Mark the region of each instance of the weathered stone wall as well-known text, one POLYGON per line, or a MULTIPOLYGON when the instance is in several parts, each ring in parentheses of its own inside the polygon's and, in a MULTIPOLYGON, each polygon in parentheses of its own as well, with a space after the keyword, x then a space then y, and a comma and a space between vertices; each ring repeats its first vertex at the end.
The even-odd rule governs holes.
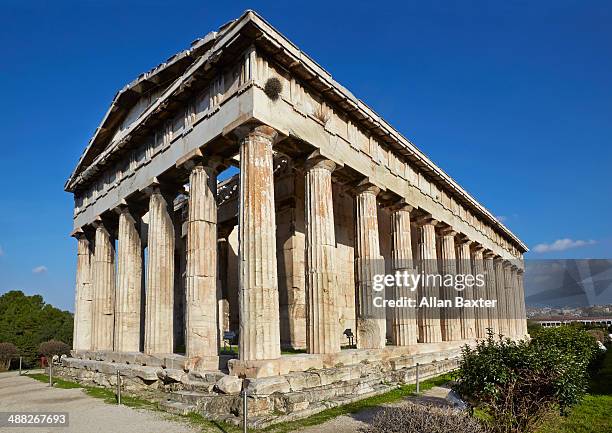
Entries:
POLYGON ((416 383, 416 364, 419 363, 420 381, 454 369, 458 366, 460 347, 458 343, 428 347, 424 353, 411 353, 404 348, 391 348, 361 351, 357 350, 343 350, 340 354, 332 355, 334 366, 322 366, 320 358, 312 355, 292 355, 282 357, 288 366, 300 367, 309 364, 308 360, 315 361, 319 366, 301 371, 297 368, 279 376, 250 379, 242 379, 219 372, 188 372, 184 370, 186 358, 176 355, 161 357, 151 356, 138 353, 122 354, 103 352, 88 352, 74 353, 75 357, 62 359, 61 364, 53 369, 55 375, 84 384, 112 388, 116 387, 117 374, 119 370, 123 390, 160 402, 163 409, 176 413, 198 412, 210 419, 218 419, 234 423, 239 423, 242 408, 240 391, 245 389, 248 395, 249 423, 251 427, 264 427, 270 424, 309 416, 323 410, 389 391, 402 384, 416 383))

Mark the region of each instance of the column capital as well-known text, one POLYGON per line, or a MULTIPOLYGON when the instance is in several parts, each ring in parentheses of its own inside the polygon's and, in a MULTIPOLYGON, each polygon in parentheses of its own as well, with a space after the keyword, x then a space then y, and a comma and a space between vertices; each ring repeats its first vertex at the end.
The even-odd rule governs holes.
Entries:
POLYGON ((466 244, 469 246, 471 246, 472 245, 474 241, 473 241, 467 237, 468 236, 462 233, 458 233, 456 237, 457 244, 460 245, 466 244))
POLYGON ((97 230, 99 228, 109 231, 110 231, 109 225, 107 221, 100 215, 99 215, 92 221, 91 225, 93 228, 97 230))
POLYGON ((418 226, 422 226, 431 225, 435 227, 438 223, 439 225, 439 220, 434 219, 431 215, 428 214, 420 217, 415 220, 415 222, 418 226))
POLYGON ((156 177, 155 177, 150 180, 149 185, 141 190, 149 199, 152 195, 157 193, 163 195, 167 200, 171 196, 177 192, 173 185, 168 185, 161 181, 156 177))
POLYGON ((87 225, 84 225, 73 230, 70 234, 71 237, 73 237, 78 240, 78 239, 87 238, 91 238, 92 234, 95 230, 95 227, 87 225))
POLYGON ((476 242, 473 242, 471 246, 474 251, 477 252, 482 252, 484 256, 484 251, 486 250, 482 245, 476 242))
POLYGON ((373 194, 376 196, 381 192, 381 188, 373 183, 368 180, 370 179, 365 179, 362 181, 353 189, 354 195, 358 195, 362 193, 368 193, 373 194))
POLYGON ((175 167, 184 169, 190 171, 194 169, 195 167, 200 166, 213 171, 221 171, 225 167, 229 165, 220 155, 206 155, 198 148, 180 158, 175 164, 175 167))
POLYGON ((438 229, 438 234, 443 237, 450 236, 456 236, 458 232, 449 224, 445 222, 441 221, 439 221, 436 228, 438 229))
POLYGON ((411 212, 415 209, 415 207, 407 203, 407 201, 403 198, 397 201, 386 207, 392 212, 399 212, 401 211, 410 213, 411 212))
POLYGON ((493 251, 486 249, 485 250, 483 253, 483 257, 486 259, 493 259, 495 258, 495 254, 493 251))
POLYGON ((337 164, 333 161, 320 154, 319 150, 316 150, 307 157, 303 167, 307 171, 313 169, 323 169, 332 172, 337 168, 337 164))
POLYGON ((440 223, 439 226, 439 232, 440 236, 445 237, 454 237, 457 235, 457 231, 455 230, 449 225, 445 223, 440 223))
POLYGON ((277 142, 280 137, 280 133, 274 128, 270 126, 263 124, 248 124, 244 125, 241 125, 233 129, 231 132, 239 140, 243 140, 248 137, 260 137, 271 141, 273 144, 277 142))

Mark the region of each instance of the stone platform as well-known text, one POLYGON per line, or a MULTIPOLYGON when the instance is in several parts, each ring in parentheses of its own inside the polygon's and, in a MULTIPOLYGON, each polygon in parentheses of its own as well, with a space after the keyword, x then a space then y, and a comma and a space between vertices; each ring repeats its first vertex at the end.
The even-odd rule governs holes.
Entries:
MULTIPOLYGON (((349 349, 333 355, 287 355, 276 361, 280 374, 263 377, 247 377, 243 374, 228 374, 218 370, 204 371, 186 371, 185 358, 179 355, 151 356, 140 354, 113 354, 109 352, 80 352, 71 357, 62 358, 61 363, 55 370, 56 375, 85 384, 106 387, 116 387, 117 371, 121 374, 123 391, 158 400, 162 408, 170 412, 182 414, 197 412, 208 418, 238 423, 241 418, 242 405, 240 392, 246 389, 248 396, 249 424, 253 427, 264 427, 274 423, 305 417, 326 409, 390 391, 400 385, 415 382, 417 362, 421 380, 456 369, 462 345, 469 342, 459 341, 403 347, 388 346, 383 349, 349 349)), ((235 372, 230 363, 230 371, 235 372)))

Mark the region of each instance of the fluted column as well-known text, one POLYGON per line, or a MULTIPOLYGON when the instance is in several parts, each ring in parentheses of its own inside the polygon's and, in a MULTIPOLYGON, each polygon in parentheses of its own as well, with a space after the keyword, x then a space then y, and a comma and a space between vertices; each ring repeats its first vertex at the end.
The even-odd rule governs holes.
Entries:
POLYGON ((77 240, 77 257, 76 278, 75 301, 74 328, 73 346, 74 350, 91 350, 92 346, 92 302, 93 298, 92 283, 92 251, 89 239, 81 230, 73 235, 77 240))
POLYGON ((140 348, 141 292, 142 294, 142 244, 139 231, 139 225, 136 219, 130 212, 127 206, 122 206, 119 211, 119 223, 117 257, 117 284, 115 308, 115 321, 114 350, 120 352, 138 352, 140 348))
MULTIPOLYGON (((392 231, 392 261, 391 266, 393 274, 398 272, 402 274, 405 272, 412 273, 416 272, 413 260, 411 233, 411 224, 410 213, 413 209, 410 205, 403 204, 392 209, 391 217, 392 231)), ((405 308, 392 308, 391 328, 392 344, 399 346, 408 346, 418 343, 418 330, 416 312, 415 308, 403 307, 405 308)), ((392 287, 392 299, 396 299, 407 298, 416 300, 417 291, 410 288, 405 285, 401 285, 392 287)))
POLYGON ((357 342, 357 348, 384 348, 386 344, 386 322, 385 307, 374 307, 374 297, 384 298, 384 291, 374 292, 373 287, 373 280, 375 275, 384 273, 383 262, 380 252, 377 211, 377 195, 381 189, 371 184, 365 183, 356 190, 356 281, 358 289, 357 342))
POLYGON ((518 338, 522 337, 522 324, 521 318, 522 310, 521 306, 522 300, 520 294, 519 284, 518 277, 518 268, 515 264, 511 267, 512 289, 512 297, 514 308, 514 336, 518 338))
MULTIPOLYGON (((474 307, 475 329, 475 337, 481 339, 486 338, 488 325, 488 316, 487 309, 483 307, 474 307)), ((485 272, 483 253, 484 249, 478 245, 472 250, 472 270, 475 278, 480 275, 484 276, 485 272)), ((482 287, 474 286, 473 295, 475 299, 486 298, 486 286, 482 287)))
POLYGON ((318 158, 314 158, 307 161, 305 187, 306 257, 307 322, 307 345, 308 353, 334 353, 340 351, 340 339, 339 318, 335 307, 338 301, 337 294, 338 289, 336 267, 334 254, 335 250, 335 237, 331 174, 336 164, 329 160, 318 158))
MULTIPOLYGON (((445 228, 440 231, 440 238, 441 242, 440 255, 441 274, 444 276, 449 275, 454 279, 457 271, 455 240, 456 232, 449 228, 445 228)), ((441 314, 442 337, 444 341, 453 341, 461 339, 461 327, 460 310, 457 308, 442 308, 441 314)), ((448 287, 442 286, 440 289, 440 295, 441 299, 454 301, 454 298, 462 294, 456 291, 454 287, 448 287)))
POLYGON ((512 271, 512 264, 508 260, 504 260, 504 283, 506 306, 506 310, 508 327, 507 332, 508 330, 507 336, 511 338, 515 336, 515 326, 516 318, 514 297, 513 296, 514 292, 512 271))
POLYGON ((528 333, 527 325, 526 306, 524 286, 524 270, 520 268, 517 275, 518 285, 518 291, 520 298, 520 309, 521 307, 519 318, 521 326, 521 332, 520 336, 525 337, 528 333))
POLYGON ((430 217, 425 217, 417 221, 418 227, 418 246, 420 267, 421 272, 425 277, 430 276, 430 278, 423 278, 419 288, 418 301, 418 306, 425 297, 430 306, 421 306, 418 310, 419 342, 424 343, 434 343, 442 341, 440 313, 439 308, 432 305, 431 303, 440 298, 440 290, 438 285, 434 280, 433 276, 438 275, 438 269, 436 243, 436 234, 435 227, 438 222, 430 217))
POLYGON ((499 297, 497 293, 494 263, 494 253, 487 251, 484 255, 484 263, 486 286, 486 299, 497 301, 495 306, 487 309, 488 313, 488 328, 495 334, 499 334, 499 318, 498 309, 499 297))
POLYGON ((253 360, 274 359, 280 357, 279 300, 276 255, 276 224, 274 194, 273 158, 272 147, 276 134, 275 130, 266 126, 259 126, 248 132, 241 142, 240 151, 239 258, 239 279, 240 328, 239 359, 244 360, 253 360))
POLYGON ((114 323, 115 276, 115 250, 114 241, 104 223, 99 221, 95 223, 96 230, 95 235, 95 246, 93 271, 93 289, 94 293, 93 308, 93 323, 92 346, 93 350, 102 350, 113 351, 114 323))
MULTIPOLYGON (((463 276, 472 274, 471 256, 470 249, 471 241, 464 237, 458 239, 456 251, 457 259, 457 272, 463 276)), ((476 330, 475 309, 471 307, 465 307, 460 310, 461 325, 462 339, 472 339, 476 337, 476 330)), ((463 291, 462 295, 463 299, 474 300, 474 291, 472 287, 467 287, 467 285, 463 291)))
POLYGON ((200 368, 217 367, 219 342, 217 312, 217 215, 216 196, 217 182, 216 165, 199 161, 191 170, 189 181, 189 194, 187 228, 186 287, 186 356, 191 359, 191 363, 200 368))
POLYGON ((172 215, 173 211, 173 196, 162 194, 159 185, 153 185, 150 190, 149 211, 148 244, 146 301, 145 316, 145 328, 144 351, 148 354, 164 354, 173 352, 174 334, 173 335, 174 323, 173 310, 174 304, 175 232, 172 215))
POLYGON ((498 333, 507 337, 509 334, 509 327, 506 292, 504 262, 502 258, 497 255, 494 259, 494 264, 495 270, 498 307, 498 333))

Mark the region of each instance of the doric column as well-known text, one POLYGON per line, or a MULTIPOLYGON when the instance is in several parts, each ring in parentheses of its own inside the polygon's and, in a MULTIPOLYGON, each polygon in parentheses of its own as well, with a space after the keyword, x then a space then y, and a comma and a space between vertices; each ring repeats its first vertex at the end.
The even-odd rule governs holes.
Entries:
POLYGON ((377 214, 377 195, 381 190, 377 187, 366 182, 356 189, 356 281, 358 289, 357 340, 357 348, 384 348, 386 344, 386 318, 384 306, 374 307, 374 297, 380 297, 384 299, 384 291, 374 292, 373 287, 374 276, 384 272, 383 259, 380 254, 379 236, 377 214))
POLYGON ((241 141, 240 150, 239 258, 239 279, 240 328, 239 359, 244 360, 253 360, 274 359, 280 357, 279 302, 276 254, 276 225, 274 193, 273 157, 272 148, 277 132, 268 126, 258 126, 248 132, 241 141))
POLYGON ((520 328, 521 330, 520 336, 525 337, 528 333, 527 325, 526 306, 524 287, 524 270, 520 267, 517 274, 518 287, 520 299, 520 308, 521 308, 519 317, 521 326, 520 328))
MULTIPOLYGON (((440 256, 441 274, 444 276, 450 275, 454 280, 457 270, 455 240, 457 233, 449 227, 441 229, 440 234, 441 245, 440 248, 440 256)), ((441 314, 442 337, 444 341, 453 341, 461 339, 461 322, 459 308, 442 308, 441 314)), ((454 287, 448 287, 442 286, 440 289, 440 298, 454 302, 455 297, 461 294, 457 292, 454 287)))
POLYGON ((335 353, 340 351, 340 338, 339 319, 335 307, 338 301, 337 296, 337 277, 334 253, 335 249, 335 237, 331 174, 336 164, 329 160, 318 157, 313 157, 306 162, 305 196, 306 250, 306 284, 307 306, 307 345, 308 353, 335 353))
POLYGON ((488 328, 495 334, 499 334, 499 326, 498 303, 499 297, 497 293, 494 263, 494 253, 487 251, 484 254, 484 264, 486 284, 486 299, 496 301, 495 307, 489 308, 487 309, 488 313, 488 328))
MULTIPOLYGON (((488 325, 488 315, 487 310, 483 307, 474 307, 475 329, 475 337, 481 339, 486 338, 488 325)), ((483 254, 484 248, 478 245, 472 250, 472 270, 475 278, 480 275, 484 277, 485 271, 483 254)), ((486 286, 479 287, 475 285, 473 292, 474 299, 486 298, 486 286)))
POLYGON ((508 260, 504 260, 504 284, 506 305, 507 325, 507 336, 511 338, 515 336, 515 326, 516 318, 514 297, 513 296, 514 292, 512 271, 512 264, 508 260))
POLYGON ((219 342, 217 313, 218 309, 217 294, 217 216, 216 195, 217 183, 216 164, 198 161, 191 169, 189 181, 189 194, 187 228, 186 289, 186 354, 193 366, 203 369, 217 368, 219 342))
POLYGON ((504 336, 509 336, 509 326, 506 296, 505 276, 504 263, 503 259, 499 256, 495 256, 494 261, 498 306, 498 333, 504 336))
POLYGON ((74 350, 91 350, 92 346, 92 303, 93 297, 92 284, 92 250, 89 239, 83 231, 79 230, 73 235, 77 240, 77 257, 76 278, 75 301, 74 328, 73 346, 74 350))
POLYGON ((518 338, 522 337, 521 309, 521 299, 518 278, 518 268, 514 263, 511 268, 512 288, 512 297, 514 312, 514 314, 512 318, 514 322, 514 336, 518 338))
MULTIPOLYGON (((465 237, 457 238, 458 241, 456 250, 458 274, 464 275, 464 276, 473 274, 472 273, 470 246, 473 242, 465 237)), ((472 339, 476 337, 476 330, 475 309, 470 307, 465 307, 460 310, 461 325, 462 339, 472 339)), ((474 300, 474 289, 466 286, 461 295, 464 299, 474 300)))
POLYGON ((140 348, 141 292, 142 294, 142 244, 139 231, 139 224, 126 205, 122 205, 119 211, 118 246, 117 251, 117 286, 115 304, 115 321, 114 350, 120 352, 138 352, 140 348))
POLYGON ((93 289, 94 293, 93 308, 93 323, 92 346, 93 350, 102 350, 113 351, 114 321, 115 279, 115 250, 114 241, 105 225, 100 221, 96 221, 94 224, 96 228, 93 273, 93 289))
POLYGON ((173 210, 173 196, 163 194, 158 184, 154 184, 150 189, 149 212, 148 243, 147 272, 144 351, 148 354, 164 354, 173 352, 174 334, 174 321, 173 312, 174 302, 175 234, 172 216, 173 210))
MULTIPOLYGON (((397 206, 392 209, 391 217, 392 231, 392 261, 391 266, 393 274, 400 273, 415 273, 415 269, 412 250, 410 213, 413 209, 410 205, 403 204, 397 206)), ((407 346, 417 344, 418 340, 418 330, 416 312, 416 308, 405 307, 403 308, 392 308, 391 328, 392 344, 399 346, 407 346)), ((410 288, 405 285, 401 285, 392 287, 392 299, 399 299, 403 298, 416 299, 417 291, 410 288)))
POLYGON ((442 341, 440 312, 438 307, 432 306, 432 302, 440 298, 440 291, 434 277, 438 274, 438 269, 436 243, 436 234, 435 227, 438 221, 430 217, 424 217, 417 221, 418 227, 418 247, 420 267, 421 273, 424 277, 420 285, 417 301, 418 306, 425 297, 429 306, 423 306, 418 309, 419 343, 434 343, 442 341))

